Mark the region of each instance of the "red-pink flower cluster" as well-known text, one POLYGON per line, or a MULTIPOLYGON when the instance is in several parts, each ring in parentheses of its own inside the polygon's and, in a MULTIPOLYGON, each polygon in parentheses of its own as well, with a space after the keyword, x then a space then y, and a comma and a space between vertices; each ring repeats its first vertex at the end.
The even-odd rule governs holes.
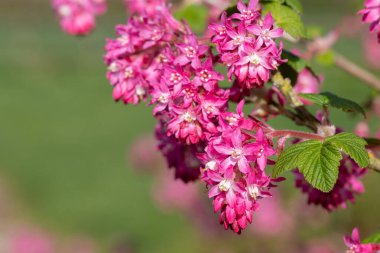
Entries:
POLYGON ((60 24, 62 29, 68 34, 77 36, 80 35, 86 35, 90 33, 95 27, 95 20, 96 16, 103 14, 106 10, 106 0, 53 0, 52 5, 56 13, 60 20, 60 24))
POLYGON ((362 21, 370 24, 370 31, 373 32, 377 32, 378 36, 378 40, 380 44, 380 0, 366 0, 365 5, 365 9, 361 10, 358 14, 362 15, 362 21))
POLYGON ((219 118, 220 123, 218 128, 219 132, 209 139, 204 153, 200 157, 204 165, 202 172, 202 179, 207 185, 209 189, 209 197, 213 199, 214 211, 216 212, 220 211, 220 223, 224 225, 225 229, 232 229, 235 233, 239 233, 246 228, 247 224, 252 222, 252 217, 253 213, 258 207, 257 201, 263 197, 271 196, 268 190, 273 186, 273 180, 267 175, 265 170, 267 163, 269 157, 275 154, 272 141, 266 137, 261 127, 255 122, 249 119, 245 119, 242 110, 243 103, 239 103, 236 113, 222 113, 219 118))
POLYGON ((359 232, 357 228, 354 228, 351 236, 346 236, 344 237, 344 241, 346 245, 349 249, 345 252, 350 253, 376 253, 380 252, 380 244, 372 243, 362 244, 360 240, 359 232))
POLYGON ((366 170, 359 167, 351 158, 345 157, 341 162, 339 169, 339 176, 337 181, 332 191, 325 193, 318 190, 314 188, 307 182, 302 174, 296 170, 294 171, 295 179, 295 186, 303 191, 302 192, 308 195, 308 204, 320 205, 320 206, 329 211, 332 211, 340 207, 345 208, 347 207, 347 202, 355 202, 355 195, 362 194, 364 191, 364 187, 360 179, 366 172, 366 170))
POLYGON ((107 76, 114 88, 113 97, 129 104, 136 104, 150 96, 150 104, 154 105, 153 113, 157 120, 156 136, 159 141, 159 147, 168 162, 168 167, 175 169, 175 177, 187 182, 198 178, 202 166, 202 178, 210 190, 209 197, 214 199, 215 212, 221 211, 220 218, 226 229, 230 228, 238 234, 252 221, 252 213, 258 206, 256 202, 262 197, 270 196, 268 189, 273 186, 271 178, 265 172, 268 157, 275 153, 272 140, 268 139, 259 125, 253 120, 244 118, 242 110, 245 101, 239 102, 237 113, 227 112, 231 89, 221 89, 217 83, 225 78, 213 68, 217 58, 224 59, 227 53, 242 58, 232 64, 240 71, 247 67, 248 79, 244 80, 245 88, 257 87, 269 80, 270 71, 280 62, 281 49, 277 48, 272 38, 279 37, 283 31, 273 28, 273 20, 269 13, 263 21, 256 1, 252 0, 247 8, 240 1, 239 6, 240 13, 224 19, 224 23, 229 25, 227 34, 242 33, 246 28, 250 31, 244 44, 236 47, 226 39, 217 43, 219 49, 225 50, 220 55, 214 56, 210 47, 200 42, 187 25, 180 23, 174 19, 164 4, 156 6, 154 15, 143 14, 131 17, 127 25, 117 26, 117 38, 107 40, 105 60, 108 66, 107 76), (257 58, 263 64, 241 63, 252 56, 257 58))
POLYGON ((274 40, 282 36, 283 30, 279 28, 274 28, 274 20, 269 12, 262 20, 261 15, 261 10, 257 0, 251 0, 247 6, 240 0, 238 1, 237 7, 240 13, 236 13, 227 18, 226 12, 222 16, 222 22, 210 25, 209 29, 213 31, 214 35, 211 41, 216 44, 216 48, 220 55, 220 62, 228 66, 228 76, 231 81, 234 75, 236 78, 235 85, 247 89, 254 87, 262 87, 270 78, 271 72, 277 68, 277 66, 283 62, 281 58, 282 48, 282 43, 278 48, 274 40))

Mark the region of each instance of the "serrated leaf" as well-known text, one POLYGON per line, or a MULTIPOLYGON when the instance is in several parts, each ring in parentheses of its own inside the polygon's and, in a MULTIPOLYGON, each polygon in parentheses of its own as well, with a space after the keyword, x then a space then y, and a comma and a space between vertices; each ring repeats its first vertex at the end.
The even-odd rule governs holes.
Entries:
POLYGON ((329 100, 329 105, 333 107, 341 110, 347 112, 355 112, 360 113, 364 116, 365 116, 365 112, 363 108, 360 105, 353 101, 345 98, 343 98, 329 92, 323 92, 319 94, 326 96, 329 100))
POLYGON ((300 0, 285 0, 285 3, 297 12, 300 13, 304 12, 303 11, 303 7, 302 4, 300 0))
POLYGON ((363 108, 358 104, 355 102, 348 99, 343 98, 329 92, 323 92, 319 94, 307 93, 303 93, 299 94, 299 96, 305 99, 318 105, 325 106, 330 106, 343 111, 348 112, 352 112, 361 113, 365 118, 365 112, 363 108))
POLYGON ((340 150, 335 146, 330 143, 323 143, 317 140, 311 140, 303 142, 291 146, 282 152, 273 170, 273 177, 277 177, 282 173, 291 169, 298 168, 304 175, 306 180, 314 187, 324 192, 328 192, 332 190, 337 180, 339 171, 338 169, 342 156, 340 150))
POLYGON ((327 138, 325 139, 325 143, 330 143, 342 150, 348 155, 362 168, 363 168, 367 167, 369 163, 369 159, 368 154, 365 148, 366 144, 367 144, 365 140, 364 139, 359 137, 352 133, 344 132, 343 132, 327 138))
POLYGON ((264 3, 263 6, 264 14, 270 12, 275 20, 276 24, 280 27, 286 32, 296 39, 302 38, 306 37, 305 27, 300 17, 297 12, 290 7, 281 4, 277 2, 272 2, 268 3, 264 3))
POLYGON ((380 231, 368 237, 363 240, 363 243, 380 243, 380 231))
POLYGON ((203 32, 206 27, 207 23, 206 24, 207 21, 208 11, 206 7, 201 5, 192 4, 182 8, 174 13, 174 17, 179 20, 183 19, 184 20, 188 23, 192 30, 196 32, 196 33, 200 33, 203 32))
POLYGON ((326 96, 318 94, 308 93, 301 93, 297 95, 315 104, 323 106, 327 106, 329 104, 329 100, 326 96))

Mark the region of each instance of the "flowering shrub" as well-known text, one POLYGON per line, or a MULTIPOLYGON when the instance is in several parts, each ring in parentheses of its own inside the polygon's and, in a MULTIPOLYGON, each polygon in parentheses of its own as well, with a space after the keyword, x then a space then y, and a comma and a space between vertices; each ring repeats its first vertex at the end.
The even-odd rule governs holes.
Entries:
MULTIPOLYGON (((360 179, 369 170, 379 170, 378 149, 380 141, 374 138, 365 140, 367 133, 361 125, 356 135, 337 127, 330 119, 331 109, 366 115, 364 109, 357 103, 328 92, 319 93, 323 78, 312 70, 308 61, 330 53, 331 48, 343 33, 337 29, 324 36, 309 37, 299 15, 302 11, 302 5, 296 0, 240 1, 215 15, 218 4, 204 4, 210 8, 208 28, 200 35, 193 30, 191 24, 173 14, 173 7, 164 0, 146 0, 142 1, 124 1, 131 14, 126 24, 116 25, 116 38, 107 40, 104 59, 107 66, 107 77, 113 89, 113 99, 135 105, 143 101, 153 106, 153 115, 157 121, 155 133, 159 148, 176 178, 186 182, 201 180, 208 190, 208 196, 212 201, 215 213, 219 213, 219 221, 225 228, 239 234, 253 221, 254 214, 260 207, 260 200, 271 196, 271 190, 284 180, 282 173, 292 170, 295 177, 295 186, 308 195, 308 202, 332 211, 340 207, 346 208, 348 202, 354 202, 356 196, 364 192, 364 187, 360 179), (296 124, 309 128, 309 132, 275 129, 266 120, 278 116, 286 116, 296 124), (288 50, 284 47, 284 39, 305 49, 288 50), (308 106, 313 104, 321 108, 315 115, 309 111, 308 106), (289 138, 296 140, 286 145, 289 138)), ((54 0, 53 5, 60 18, 63 29, 74 36, 86 34, 94 28, 94 17, 105 10, 104 1, 86 0, 54 0)), ((379 81, 370 73, 337 54, 333 60, 335 64, 380 91, 379 81)), ((380 32, 380 2, 376 0, 366 0, 365 9, 359 12, 372 31, 380 32)), ((362 249, 356 235, 346 240, 352 252, 376 252, 377 246, 373 246, 371 251, 356 251, 362 249)))

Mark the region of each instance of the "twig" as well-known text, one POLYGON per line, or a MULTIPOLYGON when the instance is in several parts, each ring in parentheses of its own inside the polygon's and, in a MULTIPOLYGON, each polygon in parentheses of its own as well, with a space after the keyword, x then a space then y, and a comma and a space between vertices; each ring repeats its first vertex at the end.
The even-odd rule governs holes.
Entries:
POLYGON ((357 65, 348 59, 344 56, 340 54, 335 52, 335 61, 336 65, 350 74, 363 81, 369 86, 374 88, 380 91, 380 80, 373 74, 357 65))

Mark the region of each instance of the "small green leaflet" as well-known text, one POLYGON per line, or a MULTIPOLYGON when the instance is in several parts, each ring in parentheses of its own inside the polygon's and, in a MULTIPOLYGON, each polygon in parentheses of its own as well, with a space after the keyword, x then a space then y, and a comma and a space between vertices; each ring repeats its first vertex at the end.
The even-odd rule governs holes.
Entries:
POLYGON ((276 24, 280 27, 284 29, 284 31, 291 35, 293 38, 297 39, 306 37, 306 30, 299 14, 294 10, 290 7, 281 4, 277 2, 272 2, 268 3, 263 3, 263 11, 265 15, 270 12, 275 20, 276 24))
POLYGON ((299 96, 309 101, 322 106, 328 107, 330 106, 334 108, 339 109, 346 112, 353 112, 360 113, 364 116, 365 116, 365 112, 363 108, 358 104, 355 102, 348 99, 343 98, 329 92, 324 92, 319 94, 307 93, 303 93, 299 94, 299 96))
POLYGON ((191 4, 179 10, 174 13, 174 17, 179 20, 183 19, 187 22, 194 32, 199 33, 203 32, 206 27, 207 23, 206 24, 207 20, 208 12, 207 8, 201 5, 199 5, 191 4))
POLYGON ((308 182, 314 187, 323 192, 328 192, 332 190, 336 182, 338 177, 340 161, 342 160, 342 156, 341 151, 343 151, 359 164, 363 168, 369 165, 369 160, 368 154, 365 148, 366 142, 361 138, 351 133, 342 133, 326 138, 323 142, 316 140, 310 140, 293 145, 285 149, 279 157, 273 170, 273 177, 277 177, 281 174, 292 169, 298 168, 308 182))
POLYGON ((300 0, 285 0, 285 3, 292 8, 297 12, 299 13, 303 13, 303 7, 300 0))
POLYGON ((363 240, 363 243, 380 243, 380 231, 370 236, 363 240))
POLYGON ((289 51, 285 50, 283 50, 282 53, 282 58, 289 60, 283 64, 287 64, 291 66, 292 68, 298 72, 302 71, 307 65, 306 61, 294 54, 289 51))

